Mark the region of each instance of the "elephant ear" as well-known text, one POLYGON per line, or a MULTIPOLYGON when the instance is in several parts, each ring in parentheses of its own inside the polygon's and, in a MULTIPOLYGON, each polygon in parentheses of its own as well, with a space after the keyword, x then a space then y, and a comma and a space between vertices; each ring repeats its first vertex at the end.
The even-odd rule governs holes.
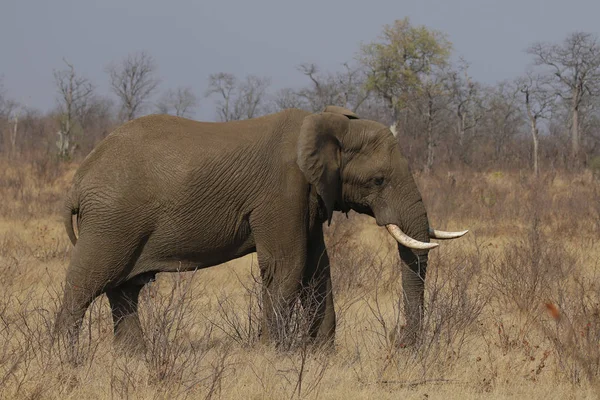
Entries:
POLYGON ((341 144, 338 138, 348 130, 350 120, 345 116, 329 112, 310 115, 304 118, 300 131, 298 143, 297 163, 309 183, 315 187, 318 194, 322 199, 326 207, 328 215, 328 222, 330 225, 336 201, 341 204, 342 197, 341 192, 342 188, 341 177, 341 144))
POLYGON ((326 112, 343 115, 350 119, 359 119, 358 115, 351 111, 347 109, 342 107, 329 105, 325 107, 324 112, 326 112))

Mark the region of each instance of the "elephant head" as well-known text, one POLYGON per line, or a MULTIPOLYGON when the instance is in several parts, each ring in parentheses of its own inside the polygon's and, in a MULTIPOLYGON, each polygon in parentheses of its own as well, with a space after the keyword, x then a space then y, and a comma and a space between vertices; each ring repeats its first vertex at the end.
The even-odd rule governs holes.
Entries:
POLYGON ((406 159, 402 154, 399 144, 388 127, 375 121, 363 120, 351 111, 340 107, 328 106, 323 112, 306 116, 302 124, 298 145, 297 162, 309 183, 313 185, 323 202, 330 224, 333 211, 347 212, 351 210, 374 217, 378 225, 385 227, 398 243, 399 255, 405 264, 402 275, 407 323, 408 341, 414 338, 420 328, 423 315, 424 282, 427 264, 428 251, 438 246, 429 239, 451 239, 461 237, 469 231, 445 232, 433 229, 429 224, 426 210, 406 159))

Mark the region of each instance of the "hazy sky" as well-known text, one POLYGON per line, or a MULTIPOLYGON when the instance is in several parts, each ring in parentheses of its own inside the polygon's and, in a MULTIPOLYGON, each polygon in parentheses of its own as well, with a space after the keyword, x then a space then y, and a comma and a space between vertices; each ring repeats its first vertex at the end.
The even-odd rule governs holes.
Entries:
POLYGON ((183 85, 190 85, 201 99, 200 110, 194 118, 214 120, 214 108, 211 101, 203 98, 208 75, 215 72, 231 72, 241 77, 249 73, 272 77, 273 88, 304 85, 308 82, 295 68, 305 62, 314 62, 324 70, 337 70, 343 62, 353 58, 362 43, 376 39, 385 25, 408 15, 412 23, 446 32, 458 53, 471 63, 471 73, 478 80, 491 83, 521 74, 531 59, 524 51, 534 40, 559 41, 575 30, 600 33, 600 0, 320 0, 290 1, 278 0, 195 1, 183 0, 104 0, 95 2, 83 0, 0 0, 0 73, 9 96, 23 103, 47 111, 55 104, 55 91, 52 70, 63 67, 62 56, 72 62, 79 73, 89 78, 103 94, 108 94, 108 81, 105 67, 111 60, 119 60, 131 52, 147 50, 158 62, 162 90, 183 85))

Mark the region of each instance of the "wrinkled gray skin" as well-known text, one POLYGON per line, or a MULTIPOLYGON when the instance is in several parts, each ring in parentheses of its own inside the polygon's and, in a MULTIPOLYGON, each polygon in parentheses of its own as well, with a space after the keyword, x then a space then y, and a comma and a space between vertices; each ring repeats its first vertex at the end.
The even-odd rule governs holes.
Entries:
MULTIPOLYGON (((329 106, 325 112, 315 114, 295 109, 249 120, 223 123, 206 123, 165 115, 151 115, 128 122, 109 135, 85 159, 74 177, 65 212, 66 230, 75 246, 67 273, 63 303, 55 326, 74 341, 85 311, 93 299, 103 293, 107 294, 113 314, 115 342, 133 350, 144 350, 144 342, 137 311, 139 291, 159 272, 200 269, 223 263, 256 251, 263 281, 263 306, 262 340, 278 342, 282 320, 298 296, 313 315, 310 334, 318 343, 332 344, 336 325, 329 264, 322 228, 335 211, 355 211, 373 216, 379 225, 396 224, 413 239, 429 242, 427 213, 407 163, 395 138, 387 127, 377 122, 359 119, 349 110, 329 106)), ((399 254, 408 266, 403 268, 407 331, 417 333, 423 313, 423 298, 427 250, 411 250, 399 244, 399 254)))

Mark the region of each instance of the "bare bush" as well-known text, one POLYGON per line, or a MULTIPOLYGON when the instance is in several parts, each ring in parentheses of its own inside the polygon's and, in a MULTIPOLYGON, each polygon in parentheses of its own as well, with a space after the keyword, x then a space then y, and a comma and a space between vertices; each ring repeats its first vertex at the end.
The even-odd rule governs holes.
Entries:
POLYGON ((326 350, 312 344, 311 327, 316 303, 298 302, 274 334, 282 340, 279 348, 260 344, 263 314, 262 281, 254 258, 235 261, 228 266, 189 273, 162 274, 141 293, 140 310, 148 352, 139 358, 112 350, 113 322, 106 296, 98 297, 86 314, 77 346, 71 351, 64 343, 52 342, 52 328, 61 293, 60 285, 72 248, 59 219, 63 191, 73 171, 68 164, 33 162, 34 157, 15 164, 1 159, 0 178, 0 271, 0 398, 106 397, 119 398, 228 398, 241 397, 296 398, 333 398, 350 391, 357 397, 423 393, 435 390, 453 392, 457 386, 475 396, 510 393, 540 398, 550 388, 583 397, 594 397, 599 393, 600 283, 598 269, 598 209, 595 199, 600 187, 592 175, 543 171, 539 178, 508 171, 439 173, 416 176, 433 223, 443 229, 466 225, 472 230, 462 241, 445 242, 429 255, 423 330, 415 346, 403 346, 404 320, 402 282, 396 245, 372 219, 355 214, 337 215, 325 234, 331 265, 337 322, 335 348, 326 350))
POLYGON ((241 308, 239 303, 233 298, 222 292, 217 298, 217 318, 206 317, 215 328, 223 333, 230 339, 242 346, 247 347, 252 347, 257 343, 260 334, 262 315, 262 282, 260 276, 257 276, 255 265, 251 265, 251 278, 248 283, 237 276, 238 281, 243 289, 242 291, 245 304, 241 308))

